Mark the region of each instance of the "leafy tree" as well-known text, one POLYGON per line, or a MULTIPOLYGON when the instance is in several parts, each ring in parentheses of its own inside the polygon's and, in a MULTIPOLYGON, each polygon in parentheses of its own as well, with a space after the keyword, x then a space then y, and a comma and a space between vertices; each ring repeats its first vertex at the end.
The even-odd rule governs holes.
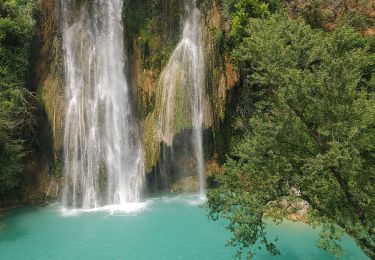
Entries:
POLYGON ((310 25, 314 28, 323 28, 326 30, 331 30, 337 26, 337 24, 345 24, 354 28, 359 31, 365 32, 367 29, 372 28, 374 22, 374 18, 371 12, 374 8, 374 4, 369 0, 311 0, 299 1, 294 0, 290 1, 284 1, 286 9, 287 9, 290 16, 295 17, 300 17, 304 19, 306 23, 310 25))
POLYGON ((233 41, 237 43, 247 34, 245 28, 250 18, 254 18, 265 17, 269 15, 271 11, 275 11, 279 4, 279 0, 222 0, 221 3, 223 7, 224 12, 229 19, 231 24, 230 36, 233 41))
POLYGON ((278 15, 265 19, 250 19, 246 29, 248 35, 233 52, 240 68, 247 68, 248 75, 241 89, 242 94, 237 116, 244 122, 245 130, 233 138, 231 152, 225 165, 225 173, 217 177, 218 187, 208 192, 208 205, 212 219, 222 217, 229 220, 228 228, 234 235, 228 244, 239 247, 238 257, 245 251, 249 257, 254 253, 253 245, 260 241, 273 254, 279 254, 275 243, 266 236, 264 214, 270 209, 271 202, 295 195, 312 205, 312 219, 323 224, 321 246, 335 253, 340 253, 337 235, 341 228, 352 237, 369 257, 375 258, 375 80, 375 57, 372 39, 359 36, 353 29, 343 27, 329 33, 311 29, 300 20, 292 20, 278 15))
POLYGON ((33 110, 30 104, 30 95, 26 88, 27 84, 31 51, 31 45, 33 33, 34 23, 32 16, 34 5, 34 1, 20 0, 4 0, 0 2, 0 194, 6 193, 17 186, 19 179, 19 174, 22 170, 23 166, 22 161, 25 155, 25 144, 23 139, 27 127, 33 119, 31 115, 33 110))

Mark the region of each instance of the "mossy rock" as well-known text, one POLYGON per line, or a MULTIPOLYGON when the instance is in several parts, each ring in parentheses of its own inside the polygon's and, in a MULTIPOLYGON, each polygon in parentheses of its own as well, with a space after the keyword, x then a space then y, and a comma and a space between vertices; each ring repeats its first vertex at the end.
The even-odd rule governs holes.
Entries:
POLYGON ((185 192, 189 193, 191 192, 195 192, 199 191, 200 187, 199 181, 197 176, 189 176, 182 179, 177 180, 172 186, 171 188, 171 192, 176 193, 185 192))

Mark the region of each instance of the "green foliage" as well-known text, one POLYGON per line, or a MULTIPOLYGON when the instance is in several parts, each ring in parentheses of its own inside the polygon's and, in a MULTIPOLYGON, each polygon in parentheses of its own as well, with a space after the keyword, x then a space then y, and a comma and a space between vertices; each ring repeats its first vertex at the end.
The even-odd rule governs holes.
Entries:
POLYGON ((225 48, 225 44, 224 35, 222 31, 218 31, 215 35, 215 47, 217 51, 220 56, 224 54, 225 48))
POLYGON ((371 27, 371 23, 368 17, 366 17, 366 15, 362 13, 358 10, 351 10, 351 11, 344 15, 343 16, 340 21, 341 23, 351 27, 359 31, 364 31, 368 28, 371 27))
POLYGON ((179 38, 180 28, 174 25, 179 23, 181 12, 179 0, 164 1, 160 0, 146 0, 136 1, 124 0, 124 17, 125 31, 127 35, 128 43, 127 45, 130 52, 136 52, 143 68, 148 69, 160 69, 168 60, 170 54, 179 38))
POLYGON ((314 28, 323 28, 325 24, 326 22, 327 24, 327 15, 325 11, 324 10, 323 3, 325 3, 321 0, 311 0, 313 1, 308 1, 302 10, 301 14, 305 21, 314 28))
POLYGON ((269 15, 269 10, 267 1, 257 0, 223 0, 224 8, 228 10, 228 15, 231 22, 231 27, 230 36, 235 42, 239 42, 246 34, 245 28, 248 23, 248 20, 253 17, 265 17, 269 15))
POLYGON ((371 12, 374 8, 372 1, 368 0, 355 0, 335 1, 331 0, 327 1, 319 0, 312 0, 298 1, 295 0, 291 1, 284 1, 287 10, 290 16, 295 17, 300 17, 304 19, 306 23, 310 25, 314 28, 323 28, 327 30, 331 30, 339 24, 350 26, 359 31, 364 31, 369 28, 372 28, 374 22, 374 17, 371 12))
POLYGON ((300 198, 309 202, 313 209, 313 216, 315 220, 325 223, 330 227, 331 233, 323 230, 320 246, 338 254, 341 248, 332 239, 337 240, 339 227, 352 236, 368 256, 375 258, 375 83, 375 56, 370 38, 364 38, 348 27, 339 28, 331 33, 326 33, 312 29, 300 20, 292 20, 280 15, 264 19, 250 19, 246 28, 248 36, 234 49, 234 56, 243 73, 244 81, 241 87, 241 96, 236 115, 245 127, 244 131, 233 139, 231 152, 225 165, 225 173, 217 178, 218 188, 210 191, 208 195, 208 205, 212 219, 223 217, 229 220, 229 229, 233 234, 233 238, 228 244, 239 247, 239 256, 245 251, 250 257, 254 251, 252 247, 258 240, 273 254, 279 253, 274 242, 269 240, 265 231, 264 215, 271 202, 292 195, 292 188, 300 191, 300 198))
POLYGON ((26 88, 28 77, 34 22, 32 16, 34 5, 34 1, 20 0, 5 0, 0 3, 0 195, 16 187, 19 179, 19 174, 22 170, 23 166, 22 161, 25 155, 25 147, 23 138, 25 130, 32 120, 29 104, 30 95, 26 88))

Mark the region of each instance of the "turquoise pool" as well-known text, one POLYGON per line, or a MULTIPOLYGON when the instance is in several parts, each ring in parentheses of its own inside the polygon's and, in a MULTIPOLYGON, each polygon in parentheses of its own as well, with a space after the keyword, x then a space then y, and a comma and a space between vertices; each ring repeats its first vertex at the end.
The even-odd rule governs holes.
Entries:
MULTIPOLYGON (((6 212, 0 219, 0 259, 123 259, 127 260, 160 259, 232 259, 235 253, 233 248, 225 247, 225 242, 231 235, 225 228, 224 222, 213 222, 208 220, 205 210, 199 207, 199 198, 194 196, 184 196, 170 197, 166 196, 150 199, 139 205, 132 205, 126 209, 108 208, 88 212, 78 211, 64 211, 58 204, 41 207, 20 208, 6 212)), ((269 225, 268 231, 271 236, 279 235, 278 247, 281 251, 281 256, 273 257, 263 250, 258 251, 255 259, 336 259, 325 251, 315 247, 319 231, 311 229, 307 224, 286 222, 281 225, 269 225)), ((345 256, 341 259, 367 259, 351 239, 345 238, 343 242, 345 249, 345 256)))

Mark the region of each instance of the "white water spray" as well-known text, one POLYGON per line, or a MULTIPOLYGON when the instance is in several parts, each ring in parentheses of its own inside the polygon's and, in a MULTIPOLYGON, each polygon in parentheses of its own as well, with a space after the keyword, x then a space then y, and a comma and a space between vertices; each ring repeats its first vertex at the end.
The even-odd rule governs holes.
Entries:
POLYGON ((190 99, 193 133, 192 138, 197 164, 197 168, 200 184, 200 193, 203 198, 205 195, 205 165, 203 147, 204 100, 205 94, 204 88, 205 72, 205 64, 203 50, 203 45, 201 23, 201 15, 196 6, 195 0, 191 3, 187 3, 185 7, 188 14, 185 22, 182 37, 161 75, 159 82, 159 87, 161 90, 161 95, 160 108, 159 119, 160 139, 169 146, 173 146, 173 141, 175 126, 176 95, 178 91, 186 92, 190 99))
POLYGON ((66 98, 65 132, 64 138, 65 172, 65 187, 63 193, 63 204, 67 207, 90 209, 114 204, 121 205, 139 202, 141 197, 144 171, 142 152, 137 123, 132 113, 131 92, 125 74, 126 59, 124 55, 124 46, 122 22, 123 0, 94 0, 82 2, 74 0, 63 0, 62 6, 63 24, 63 42, 65 54, 66 98))

